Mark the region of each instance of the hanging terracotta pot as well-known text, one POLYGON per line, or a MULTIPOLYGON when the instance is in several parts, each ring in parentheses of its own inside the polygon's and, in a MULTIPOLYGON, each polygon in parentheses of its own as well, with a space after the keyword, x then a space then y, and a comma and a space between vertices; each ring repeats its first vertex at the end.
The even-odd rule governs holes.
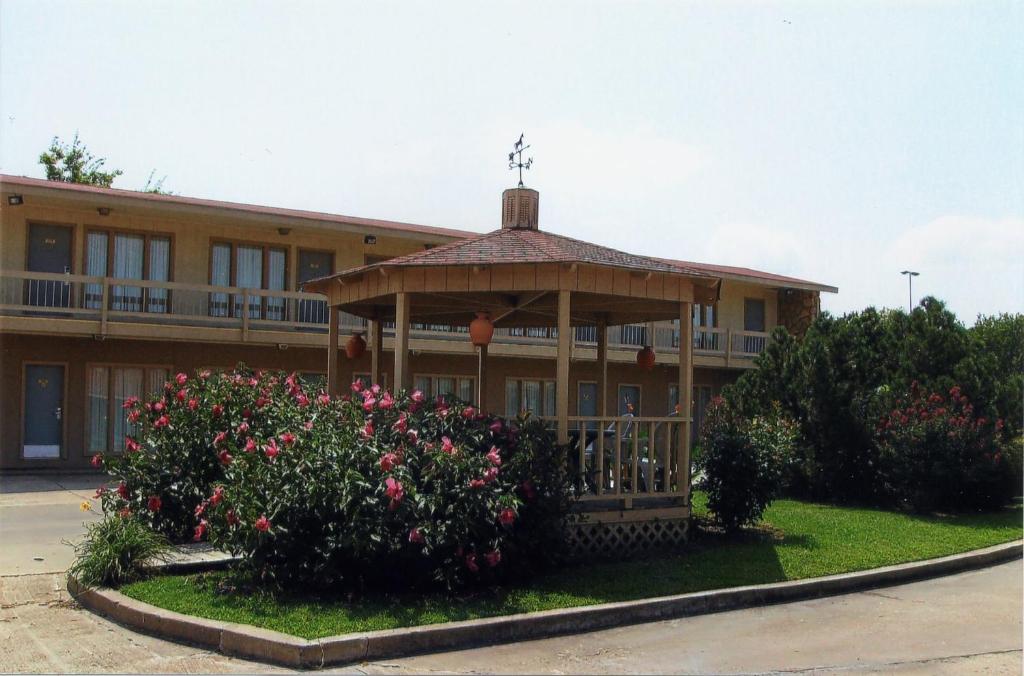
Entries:
POLYGON ((362 356, 366 348, 366 343, 361 334, 355 332, 346 343, 345 348, 346 356, 350 359, 357 359, 362 356))
POLYGON ((494 329, 493 323, 488 312, 476 312, 477 318, 471 322, 469 328, 471 340, 474 346, 485 346, 490 343, 493 335, 494 329))
POLYGON ((646 346, 637 352, 636 362, 638 366, 645 370, 652 370, 656 361, 656 356, 653 348, 649 346, 646 346))

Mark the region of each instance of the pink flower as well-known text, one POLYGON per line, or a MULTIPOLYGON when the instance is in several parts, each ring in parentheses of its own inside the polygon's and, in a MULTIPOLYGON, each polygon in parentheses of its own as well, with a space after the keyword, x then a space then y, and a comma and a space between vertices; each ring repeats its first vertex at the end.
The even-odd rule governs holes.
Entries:
POLYGON ((479 573, 479 567, 476 560, 476 554, 471 553, 466 555, 464 560, 467 568, 474 573, 479 573))
POLYGON ((190 411, 194 411, 198 409, 199 403, 198 399, 193 398, 188 401, 187 405, 190 411))
POLYGON ((301 408, 307 407, 309 404, 309 398, 303 393, 299 393, 295 398, 297 405, 301 408))
POLYGON ((503 425, 501 420, 496 420, 489 425, 489 429, 491 433, 496 435, 501 433, 503 429, 503 425))
POLYGON ((350 387, 353 393, 360 393, 363 389, 363 385, 361 379, 357 379, 352 382, 350 387))
POLYGON ((208 522, 204 519, 197 525, 194 531, 194 541, 198 541, 202 540, 206 533, 208 526, 208 522))
POLYGON ((93 455, 91 461, 91 465, 96 468, 102 467, 103 459, 103 455, 98 453, 93 455))
POLYGON ((127 416, 127 420, 132 423, 136 423, 140 417, 140 411, 137 409, 132 409, 127 416))
POLYGON ((209 499, 211 505, 216 506, 222 501, 224 492, 224 486, 217 486, 213 494, 209 499))
POLYGON ((251 436, 246 441, 246 443, 244 447, 244 451, 250 453, 255 452, 257 445, 255 441, 251 436))
POLYGON ((296 439, 295 435, 289 432, 286 432, 279 437, 282 442, 287 446, 291 446, 295 443, 296 439))
POLYGON ((227 522, 229 526, 234 526, 241 522, 233 509, 229 509, 226 513, 225 517, 227 522))
POLYGON ((501 524, 505 526, 510 526, 515 521, 516 517, 515 511, 510 508, 504 508, 499 514, 498 519, 501 524))
POLYGON ((416 389, 412 391, 410 396, 411 400, 416 403, 422 403, 425 399, 425 394, 420 390, 416 389))
POLYGON ((176 381, 179 386, 183 385, 188 381, 188 376, 184 373, 178 373, 176 376, 176 381))
POLYGON ((502 462, 499 451, 496 446, 492 446, 490 450, 486 456, 489 461, 496 467, 500 466, 502 462))
POLYGON ((304 421, 303 426, 306 431, 309 431, 313 429, 314 424, 312 420, 309 420, 305 422, 304 421))
POLYGON ((481 488, 485 486, 485 481, 481 479, 472 479, 469 483, 469 487, 473 489, 477 489, 481 488))
POLYGON ((418 528, 414 527, 415 528, 410 529, 408 536, 408 542, 415 544, 421 544, 426 540, 418 528))
POLYGON ((254 523, 256 529, 262 532, 266 532, 271 528, 271 523, 265 515, 261 515, 254 523))
POLYGON ((386 496, 396 502, 401 502, 404 496, 404 489, 400 481, 395 480, 393 477, 388 477, 385 482, 386 487, 385 492, 386 496))
POLYGON ((370 396, 366 398, 365 397, 362 407, 365 412, 371 412, 378 401, 374 397, 370 396))
POLYGON ((161 509, 162 503, 160 496, 150 496, 147 501, 147 508, 152 512, 157 512, 161 509))
POLYGON ((373 384, 370 389, 373 395, 378 395, 381 391, 381 386, 378 384, 373 384))
POLYGON ((275 439, 271 439, 268 444, 264 446, 263 450, 265 454, 268 458, 273 459, 279 454, 280 450, 276 443, 275 439))
POLYGON ((372 419, 366 422, 362 430, 361 435, 364 439, 369 439, 373 436, 374 432, 374 428, 372 419))
POLYGON ((244 421, 237 426, 236 430, 238 434, 243 434, 249 431, 250 427, 248 423, 244 421))
POLYGON ((399 460, 397 454, 390 452, 383 455, 380 460, 380 467, 383 472, 389 472, 398 464, 399 460))
POLYGON ((490 483, 494 482, 497 478, 499 471, 497 467, 492 466, 486 470, 484 476, 484 480, 486 483, 490 483))
POLYGON ((218 404, 213 405, 211 410, 214 417, 220 417, 223 412, 223 405, 218 404))
POLYGON ((250 419, 252 416, 252 412, 249 408, 244 408, 242 412, 242 416, 246 419, 250 419))
POLYGON ((397 421, 393 424, 392 429, 401 434, 405 434, 408 429, 408 423, 406 414, 403 411, 400 415, 397 421))
POLYGON ((205 380, 209 378, 212 372, 208 370, 204 370, 199 373, 199 375, 200 379, 205 380))
POLYGON ((221 430, 215 437, 212 444, 216 447, 223 443, 227 437, 227 432, 221 430))
POLYGON ((162 400, 153 403, 152 410, 157 411, 155 412, 160 412, 164 410, 165 406, 162 400))
POLYGON ((408 431, 408 436, 409 438, 414 444, 418 442, 419 438, 419 432, 414 429, 408 431))
POLYGON ((136 407, 138 405, 139 401, 138 397, 132 396, 129 397, 123 402, 122 407, 124 409, 128 409, 136 407))
POLYGON ((198 518, 200 516, 205 512, 207 502, 202 502, 197 505, 194 512, 194 516, 198 518))
POLYGON ((140 450, 140 445, 131 437, 126 437, 125 444, 125 451, 129 453, 136 452, 140 450))
POLYGON ((117 493, 121 499, 128 499, 129 493, 128 487, 124 482, 120 482, 117 488, 117 493))
POLYGON ((261 409, 269 403, 269 399, 261 396, 255 400, 255 406, 257 409, 261 409))
POLYGON ((96 491, 93 498, 97 499, 101 498, 107 491, 106 485, 101 485, 96 491))
POLYGON ((226 450, 222 450, 218 455, 219 460, 224 466, 230 465, 233 460, 233 456, 226 450))
POLYGON ((181 388, 176 394, 176 398, 179 403, 184 403, 188 397, 187 390, 181 388))
POLYGON ((165 427, 169 425, 169 418, 165 415, 161 415, 155 422, 154 420, 153 426, 156 428, 161 428, 165 427))
POLYGON ((394 400, 390 392, 385 392, 380 401, 380 407, 385 410, 391 409, 394 405, 394 400))
POLYGON ((325 393, 318 394, 317 400, 320 405, 325 406, 329 405, 331 399, 329 394, 325 393))
POLYGON ((453 443, 451 439, 447 436, 442 436, 442 446, 441 451, 447 454, 452 454, 456 451, 453 443))
POLYGON ((467 406, 462 410, 461 415, 464 419, 471 419, 475 414, 475 409, 471 406, 467 406))
POLYGON ((484 557, 489 567, 496 567, 500 563, 501 559, 501 552, 495 549, 492 549, 485 554, 484 557))

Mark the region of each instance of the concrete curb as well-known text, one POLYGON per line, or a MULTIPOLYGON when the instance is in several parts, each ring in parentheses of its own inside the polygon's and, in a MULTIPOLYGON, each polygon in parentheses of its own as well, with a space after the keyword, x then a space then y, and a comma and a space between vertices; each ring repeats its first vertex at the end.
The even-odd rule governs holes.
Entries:
POLYGON ((83 606, 128 627, 160 638, 193 644, 233 656, 299 668, 311 668, 530 639, 602 629, 616 626, 836 595, 977 569, 1023 557, 1024 541, 1020 540, 961 554, 863 571, 797 581, 740 587, 646 599, 414 627, 351 634, 308 640, 248 625, 233 624, 184 615, 139 602, 111 589, 84 589, 73 577, 68 579, 68 592, 83 606))

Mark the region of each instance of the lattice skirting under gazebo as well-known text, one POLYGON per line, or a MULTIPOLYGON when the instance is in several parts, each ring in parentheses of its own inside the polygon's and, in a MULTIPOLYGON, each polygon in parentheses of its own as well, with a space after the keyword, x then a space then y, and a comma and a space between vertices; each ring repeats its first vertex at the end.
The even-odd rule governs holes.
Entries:
POLYGON ((586 560, 614 557, 626 557, 651 552, 664 552, 683 547, 688 540, 690 519, 688 515, 683 517, 656 517, 640 520, 599 520, 582 515, 575 523, 570 524, 567 535, 570 556, 575 559, 586 560))

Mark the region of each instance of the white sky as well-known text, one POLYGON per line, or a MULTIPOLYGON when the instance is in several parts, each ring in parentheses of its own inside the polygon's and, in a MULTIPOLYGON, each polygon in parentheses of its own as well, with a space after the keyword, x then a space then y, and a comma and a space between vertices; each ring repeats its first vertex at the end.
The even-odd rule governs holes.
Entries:
POLYGON ((906 306, 905 267, 920 271, 913 292, 943 297, 968 324, 979 314, 1024 309, 1024 2, 819 2, 789 3, 547 2, 483 3, 59 2, 0 0, 0 172, 42 177, 37 158, 54 134, 69 139, 77 129, 89 148, 126 172, 114 186, 140 189, 153 167, 178 194, 448 226, 483 232, 498 228, 500 191, 516 182, 504 165, 513 140, 524 130, 536 161, 525 182, 541 191, 541 228, 638 253, 752 267, 838 285, 841 293, 823 297, 824 307, 839 312, 873 306, 906 306))

